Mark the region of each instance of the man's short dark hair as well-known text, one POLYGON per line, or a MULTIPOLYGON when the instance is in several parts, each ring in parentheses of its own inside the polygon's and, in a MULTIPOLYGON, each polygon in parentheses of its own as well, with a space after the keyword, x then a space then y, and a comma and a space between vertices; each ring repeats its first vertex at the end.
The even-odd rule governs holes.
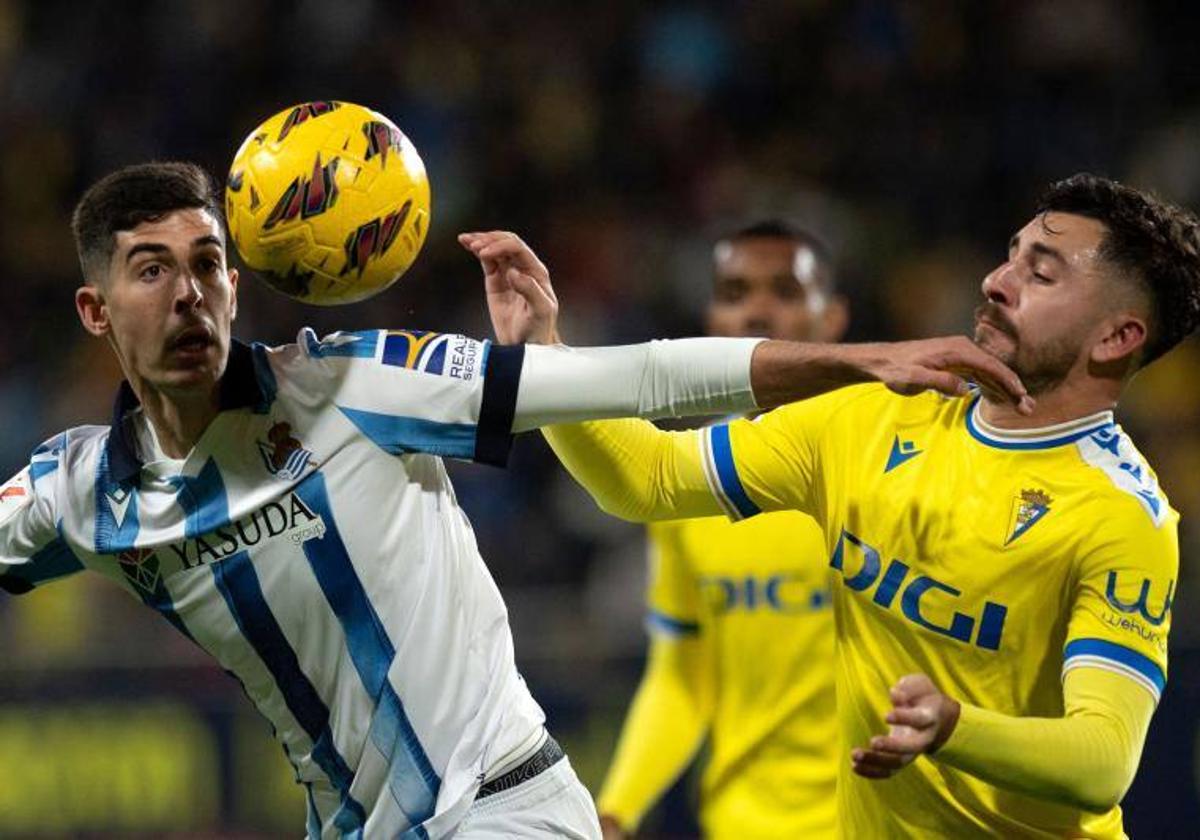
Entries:
POLYGON ((222 218, 220 202, 212 180, 203 168, 189 162, 153 162, 125 167, 100 179, 86 191, 75 208, 72 218, 72 229, 82 269, 87 282, 98 282, 107 276, 107 271, 115 246, 115 234, 119 231, 127 231, 146 221, 153 221, 173 211, 184 209, 204 209, 220 222, 222 218))
POLYGON ((790 240, 797 244, 808 248, 825 269, 817 274, 825 291, 831 293, 836 291, 836 267, 831 248, 823 238, 810 230, 780 218, 769 218, 754 222, 719 238, 718 242, 735 243, 743 240, 762 238, 790 240))
POLYGON ((1052 184, 1039 199, 1037 215, 1052 211, 1076 214, 1100 221, 1108 228, 1099 252, 1101 257, 1133 279, 1150 298, 1153 309, 1141 361, 1143 367, 1171 349, 1194 330, 1200 322, 1200 220, 1191 212, 1163 201, 1151 194, 1093 174, 1081 173, 1052 184))

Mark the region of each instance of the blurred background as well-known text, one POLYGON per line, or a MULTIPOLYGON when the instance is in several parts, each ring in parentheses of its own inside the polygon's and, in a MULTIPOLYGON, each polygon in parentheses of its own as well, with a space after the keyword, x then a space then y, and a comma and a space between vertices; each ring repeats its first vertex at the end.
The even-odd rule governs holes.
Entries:
MULTIPOLYGON (((0 470, 16 471, 37 443, 66 426, 107 421, 119 374, 109 352, 78 327, 71 298, 80 278, 68 227, 69 211, 86 185, 117 166, 152 159, 196 159, 221 178, 244 135, 271 112, 312 98, 357 100, 391 115, 422 152, 434 187, 433 222, 424 252, 404 281, 376 300, 328 311, 301 307, 252 282, 243 283, 237 333, 241 338, 286 343, 305 323, 317 329, 405 327, 489 334, 478 268, 453 240, 458 231, 502 227, 519 231, 550 265, 573 344, 612 343, 700 333, 714 237, 762 216, 782 216, 812 227, 832 242, 853 309, 850 339, 897 339, 967 331, 981 281, 1048 182, 1085 169, 1129 181, 1196 209, 1200 204, 1200 72, 1192 4, 1091 0, 695 2, 400 3, 377 0, 178 0, 82 4, 53 0, 0 0, 0 305, 6 339, 0 348, 0 470)), ((302 833, 303 803, 279 749, 233 682, 147 610, 100 579, 80 576, 21 598, 0 597, 0 836, 276 837, 302 833)), ((603 517, 564 476, 537 435, 518 440, 508 470, 455 464, 453 481, 511 610, 519 665, 586 783, 598 785, 643 661, 644 544, 640 529, 603 517)), ((1194 338, 1139 377, 1118 412, 1184 517, 1170 679, 1126 811, 1131 837, 1190 837, 1199 818, 1196 759, 1200 689, 1200 614, 1195 561, 1200 547, 1200 346, 1194 338)), ((687 785, 647 821, 644 837, 688 837, 687 785)))

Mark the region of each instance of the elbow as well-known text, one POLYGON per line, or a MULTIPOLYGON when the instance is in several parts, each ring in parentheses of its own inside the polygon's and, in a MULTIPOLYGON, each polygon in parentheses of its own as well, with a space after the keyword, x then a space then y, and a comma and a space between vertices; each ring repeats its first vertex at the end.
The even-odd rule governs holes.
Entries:
POLYGON ((1068 794, 1066 803, 1092 813, 1101 814, 1109 811, 1121 802, 1132 782, 1132 770, 1123 767, 1119 768, 1093 768, 1093 772, 1082 774, 1068 794))
POLYGON ((606 514, 631 523, 645 523, 654 520, 651 509, 638 499, 631 497, 594 496, 597 506, 606 514))

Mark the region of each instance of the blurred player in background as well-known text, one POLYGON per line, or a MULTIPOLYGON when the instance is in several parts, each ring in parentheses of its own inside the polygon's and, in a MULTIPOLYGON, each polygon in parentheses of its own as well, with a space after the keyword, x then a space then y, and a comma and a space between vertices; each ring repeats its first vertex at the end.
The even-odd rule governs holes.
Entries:
MULTIPOLYGON (((808 515, 781 511, 737 526, 720 517, 651 524, 651 559, 648 624, 651 640, 646 671, 626 719, 615 757, 597 801, 605 838, 628 838, 651 807, 691 761, 707 735, 710 745, 700 791, 700 822, 707 838, 833 837, 835 827, 837 763, 842 755, 836 737, 833 667, 833 624, 822 530, 808 515)), ((827 247, 812 234, 782 222, 765 220, 720 240, 713 251, 714 287, 707 313, 707 334, 719 336, 757 336, 815 342, 838 341, 847 325, 847 306, 836 290, 834 268, 827 247)))
MULTIPOLYGON (((503 464, 514 432, 587 417, 745 411, 812 393, 810 362, 802 345, 741 339, 700 339, 591 350, 492 346, 463 337, 404 330, 335 333, 322 340, 302 329, 296 343, 274 348, 237 342, 230 334, 237 307, 238 271, 228 268, 219 201, 204 170, 187 163, 157 163, 124 168, 94 183, 75 208, 73 227, 85 283, 74 296, 81 324, 113 349, 126 377, 116 397, 112 425, 71 428, 36 448, 28 465, 0 488, 0 588, 16 594, 87 568, 100 573, 154 609, 237 678, 275 733, 308 796, 307 834, 312 838, 599 837, 596 808, 544 726, 544 715, 516 670, 505 607, 479 553, 439 455, 503 464)), ((464 235, 461 242, 481 258, 492 320, 501 325, 556 306, 544 265, 525 273, 485 252, 491 244, 520 242, 508 233, 464 235)), ((976 348, 960 348, 953 360, 1004 383, 1015 401, 1025 393, 1012 371, 976 348)), ((935 381, 949 360, 917 343, 907 352, 909 384, 935 381)))
MULTIPOLYGON (((844 837, 1124 837, 1119 803, 1134 778, 1148 726, 1166 680, 1167 641, 1178 570, 1177 517, 1141 455, 1113 419, 1112 410, 1130 377, 1190 335, 1200 320, 1200 223, 1193 214, 1096 175, 1079 175, 1050 186, 1033 216, 1010 240, 1006 260, 984 278, 974 342, 1019 373, 1037 403, 1027 416, 989 391, 968 394, 965 380, 943 382, 942 392, 963 391, 956 399, 929 393, 905 400, 874 384, 847 388, 749 420, 674 435, 636 421, 583 424, 547 432, 561 459, 609 511, 639 521, 723 512, 734 519, 790 508, 812 514, 824 528, 827 553, 840 581, 833 590, 837 640, 835 656, 841 738, 850 753, 838 781, 838 822, 844 837)), ((828 347, 829 389, 855 378, 854 366, 838 371, 844 347, 828 347)))

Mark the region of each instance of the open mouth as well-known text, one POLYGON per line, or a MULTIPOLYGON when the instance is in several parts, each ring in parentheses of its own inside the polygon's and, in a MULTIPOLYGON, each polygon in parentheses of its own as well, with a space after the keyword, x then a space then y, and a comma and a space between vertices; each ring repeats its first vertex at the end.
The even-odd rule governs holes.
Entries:
POLYGON ((180 332, 168 345, 170 351, 185 354, 199 354, 205 352, 214 342, 211 330, 207 326, 199 325, 200 326, 189 327, 180 332))

